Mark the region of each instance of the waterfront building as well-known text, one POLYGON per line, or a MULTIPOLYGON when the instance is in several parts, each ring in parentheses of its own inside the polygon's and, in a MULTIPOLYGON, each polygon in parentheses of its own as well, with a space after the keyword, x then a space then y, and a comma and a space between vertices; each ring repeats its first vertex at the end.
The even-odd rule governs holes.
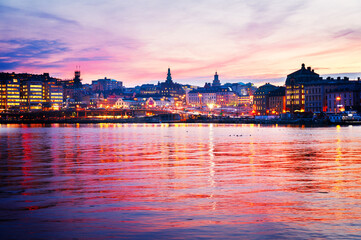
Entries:
POLYGON ((347 89, 356 93, 361 88, 359 87, 360 83, 359 81, 351 81, 347 78, 340 78, 340 77, 336 79, 330 78, 323 80, 309 82, 304 85, 305 93, 305 111, 317 113, 320 112, 328 112, 330 113, 335 112, 336 106, 337 104, 329 97, 333 98, 338 97, 332 94, 330 96, 329 93, 334 93, 343 89, 347 89))
POLYGON ((269 113, 273 115, 277 115, 285 112, 286 110, 285 91, 285 87, 278 87, 278 88, 272 91, 270 91, 269 96, 269 113))
POLYGON ((355 84, 349 84, 349 86, 345 86, 336 88, 331 90, 326 93, 327 104, 327 108, 329 113, 337 113, 342 112, 346 110, 354 110, 359 109, 360 105, 360 99, 361 101, 360 94, 360 86, 355 86, 355 84))
POLYGON ((19 110, 20 108, 20 84, 19 80, 15 78, 11 79, 8 79, 0 78, 0 112, 11 110, 19 110))
POLYGON ((256 115, 265 115, 269 113, 269 98, 270 92, 271 92, 275 90, 279 88, 269 83, 265 83, 267 84, 260 86, 254 94, 253 101, 253 108, 256 115))
POLYGON ((62 108, 63 102, 63 88, 61 85, 57 84, 57 81, 53 80, 44 83, 44 88, 45 92, 44 97, 45 102, 47 102, 50 107, 50 110, 59 110, 62 108))
POLYGON ((316 81, 309 82, 304 85, 305 97, 305 111, 308 112, 318 113, 321 112, 327 112, 326 94, 325 94, 327 90, 333 87, 332 82, 325 80, 318 80, 316 81))
POLYGON ((305 64, 302 64, 301 69, 298 70, 288 75, 285 83, 286 87, 286 110, 292 113, 297 111, 301 111, 301 112, 305 111, 305 100, 304 85, 307 83, 323 79, 318 74, 314 72, 314 70, 309 67, 305 68, 305 64))
POLYGON ((27 80, 29 81, 24 81, 21 85, 21 110, 24 111, 41 111, 43 108, 43 103, 46 101, 44 100, 45 94, 45 90, 43 87, 43 82, 34 80, 27 80))
POLYGON ((1 111, 5 111, 15 109, 22 111, 56 110, 58 110, 62 107, 63 99, 63 89, 58 83, 58 79, 49 76, 49 73, 39 74, 34 74, 22 73, 18 74, 14 73, 0 73, 1 88, 0 92, 1 96, 0 99, 1 111), (4 102, 9 106, 5 107, 4 102))

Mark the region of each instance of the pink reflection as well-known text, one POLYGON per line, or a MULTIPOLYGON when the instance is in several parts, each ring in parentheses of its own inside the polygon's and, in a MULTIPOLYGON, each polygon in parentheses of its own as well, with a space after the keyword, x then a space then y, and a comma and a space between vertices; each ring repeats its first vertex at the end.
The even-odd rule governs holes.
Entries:
MULTIPOLYGON (((106 124, 108 125, 53 126, 47 129, 35 127, 21 128, 22 152, 8 145, 9 155, 15 159, 21 154, 21 184, 28 201, 23 203, 25 209, 36 211, 71 211, 70 215, 60 221, 69 223, 73 217, 86 226, 98 221, 115 229, 133 232, 148 232, 176 228, 197 229, 207 226, 226 226, 235 228, 239 225, 249 226, 267 223, 290 224, 295 228, 313 228, 314 224, 335 224, 339 226, 345 223, 360 221, 361 208, 358 203, 361 197, 359 172, 360 136, 361 128, 345 129, 328 128, 320 129, 307 128, 267 127, 244 125, 177 125, 128 125, 106 124)), ((346 230, 339 227, 338 231, 346 230)))

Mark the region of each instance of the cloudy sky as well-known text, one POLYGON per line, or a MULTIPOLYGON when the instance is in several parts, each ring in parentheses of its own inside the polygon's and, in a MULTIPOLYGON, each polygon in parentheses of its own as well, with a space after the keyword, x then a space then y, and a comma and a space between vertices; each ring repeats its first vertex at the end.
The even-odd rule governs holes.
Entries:
POLYGON ((234 0, 181 0, 177 1, 163 0, 38 0, 0 0, 0 71, 7 71, 41 73, 48 72, 53 76, 64 78, 71 78, 76 65, 80 65, 84 82, 106 77, 123 81, 126 86, 165 80, 167 68, 171 67, 173 79, 178 82, 202 85, 206 81, 211 81, 217 69, 222 82, 252 81, 257 85, 266 82, 282 84, 286 75, 299 68, 303 62, 325 76, 361 76, 361 1, 357 0, 234 0))

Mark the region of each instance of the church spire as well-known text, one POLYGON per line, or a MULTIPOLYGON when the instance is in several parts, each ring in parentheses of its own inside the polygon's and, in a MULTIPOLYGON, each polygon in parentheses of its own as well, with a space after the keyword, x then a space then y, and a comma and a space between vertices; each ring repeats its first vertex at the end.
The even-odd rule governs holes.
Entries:
POLYGON ((171 75, 170 68, 168 68, 167 78, 166 82, 171 83, 172 83, 172 79, 171 75))

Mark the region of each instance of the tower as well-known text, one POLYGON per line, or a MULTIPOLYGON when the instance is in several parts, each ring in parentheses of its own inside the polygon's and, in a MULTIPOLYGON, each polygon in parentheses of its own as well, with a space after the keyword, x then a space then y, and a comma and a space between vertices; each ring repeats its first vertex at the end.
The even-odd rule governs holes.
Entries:
POLYGON ((77 66, 75 71, 74 74, 74 88, 81 88, 82 86, 80 76, 81 76, 80 67, 81 66, 77 66))
POLYGON ((170 68, 168 68, 167 79, 166 78, 166 83, 171 84, 173 83, 171 75, 170 68))
POLYGON ((220 82, 219 77, 217 73, 218 72, 215 72, 214 79, 212 85, 213 87, 217 87, 221 85, 220 82))

